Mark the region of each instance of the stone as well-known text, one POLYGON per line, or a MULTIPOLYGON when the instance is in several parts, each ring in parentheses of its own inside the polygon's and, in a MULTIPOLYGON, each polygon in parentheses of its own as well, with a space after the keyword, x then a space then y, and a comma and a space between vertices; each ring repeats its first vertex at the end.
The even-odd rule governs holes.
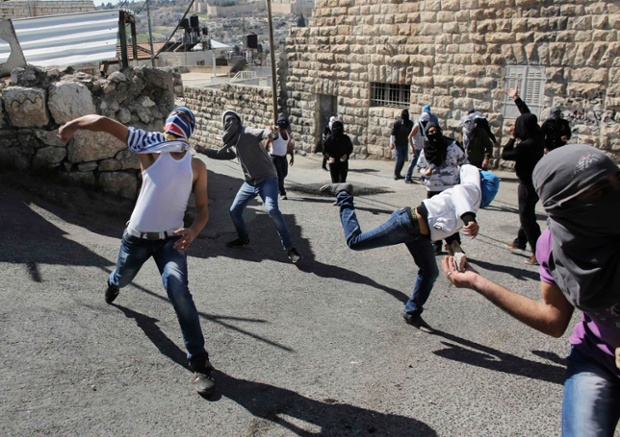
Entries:
POLYGON ((116 171, 114 172, 101 172, 99 178, 99 184, 104 191, 128 199, 135 199, 137 196, 137 191, 138 183, 136 178, 133 174, 121 171, 116 171))
POLYGON ((57 124, 62 124, 81 116, 89 114, 96 113, 96 110, 91 92, 84 84, 77 82, 62 81, 57 83, 50 85, 48 106, 51 116, 57 124))
POLYGON ((95 161, 113 156, 120 150, 127 147, 124 143, 109 134, 102 132, 78 131, 74 136, 68 147, 68 158, 69 162, 74 164, 91 161, 95 161))
POLYGON ((15 127, 42 127, 47 125, 50 121, 48 112, 46 106, 46 90, 37 88, 28 88, 17 86, 6 88, 2 90, 2 98, 4 107, 9 117, 11 125, 15 127))
POLYGON ((52 146, 38 149, 35 154, 33 158, 32 165, 35 168, 53 168, 59 166, 61 162, 66 158, 67 152, 66 148, 62 147, 50 147, 52 146))

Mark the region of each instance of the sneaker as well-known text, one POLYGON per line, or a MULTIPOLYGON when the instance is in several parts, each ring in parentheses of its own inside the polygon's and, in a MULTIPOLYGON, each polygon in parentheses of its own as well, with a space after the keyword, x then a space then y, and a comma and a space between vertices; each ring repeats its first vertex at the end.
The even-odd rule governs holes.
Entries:
POLYGON ((243 247, 248 246, 250 241, 249 238, 246 240, 244 240, 239 237, 234 240, 230 241, 226 243, 226 247, 232 248, 237 247, 243 247))
POLYGON ((349 183, 333 183, 331 184, 326 184, 320 187, 319 191, 322 193, 330 193, 335 196, 341 191, 344 191, 351 195, 353 191, 353 186, 349 183))
POLYGON ((528 257, 525 261, 525 264, 532 265, 538 265, 538 262, 535 255, 533 253, 532 255, 528 257))
POLYGON ((117 286, 113 285, 108 282, 108 286, 105 292, 105 302, 108 304, 112 304, 112 302, 116 299, 119 294, 119 289, 117 286))
POLYGON ((434 247, 434 251, 435 255, 441 255, 442 253, 442 246, 441 241, 439 241, 433 243, 434 247))
POLYGON ((514 241, 510 241, 512 242, 505 243, 505 246, 511 249, 525 250, 527 246, 523 245, 524 246, 519 245, 514 241))
POLYGON ((421 315, 417 314, 412 315, 407 313, 403 313, 403 318, 407 324, 415 327, 421 331, 429 333, 433 331, 432 327, 425 322, 421 315))
POLYGON ((286 194, 282 194, 281 196, 280 194, 280 200, 287 200, 287 196, 286 194))
POLYGON ((204 367, 195 371, 192 378, 192 384, 195 390, 201 395, 208 395, 212 394, 215 390, 215 382, 212 373, 214 369, 210 362, 208 360, 204 367))
POLYGON ((403 179, 405 178, 401 175, 394 175, 394 180, 398 180, 403 179))
POLYGON ((302 257, 294 247, 287 251, 287 255, 294 264, 298 263, 302 258, 302 257))
POLYGON ((413 182, 413 180, 411 179, 407 179, 407 178, 403 181, 407 184, 412 184, 413 182))

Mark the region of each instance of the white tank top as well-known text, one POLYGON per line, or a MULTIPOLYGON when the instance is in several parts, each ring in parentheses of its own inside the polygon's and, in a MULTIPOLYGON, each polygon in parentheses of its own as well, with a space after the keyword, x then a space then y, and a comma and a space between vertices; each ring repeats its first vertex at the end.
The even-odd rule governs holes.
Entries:
POLYGON ((161 153, 155 162, 142 173, 143 181, 139 196, 131 216, 128 227, 140 232, 159 232, 175 230, 183 227, 183 220, 193 183, 192 156, 187 152, 179 161, 175 159, 168 153, 161 153))
POLYGON ((272 140, 270 153, 271 155, 284 156, 287 154, 287 147, 290 137, 285 140, 278 131, 278 139, 272 140))

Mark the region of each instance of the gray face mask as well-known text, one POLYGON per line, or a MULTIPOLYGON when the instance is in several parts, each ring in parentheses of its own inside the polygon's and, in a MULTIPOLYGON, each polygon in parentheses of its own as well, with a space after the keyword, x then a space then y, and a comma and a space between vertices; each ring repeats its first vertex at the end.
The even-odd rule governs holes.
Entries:
POLYGON ((552 276, 568 300, 577 307, 586 310, 608 309, 620 302, 620 227, 617 222, 620 217, 620 191, 608 190, 597 190, 598 196, 579 200, 580 196, 602 183, 603 188, 607 178, 618 173, 618 166, 601 151, 588 145, 574 144, 551 151, 540 160, 533 173, 534 186, 549 217, 549 225, 552 235, 552 255, 549 266, 552 276))

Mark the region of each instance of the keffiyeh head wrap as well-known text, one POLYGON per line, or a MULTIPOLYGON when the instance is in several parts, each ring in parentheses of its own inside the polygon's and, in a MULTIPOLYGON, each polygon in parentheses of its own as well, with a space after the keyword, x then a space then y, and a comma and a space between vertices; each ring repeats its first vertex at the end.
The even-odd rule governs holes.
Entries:
POLYGON ((185 140, 189 140, 194 130, 196 122, 195 117, 191 110, 185 107, 178 107, 170 113, 165 123, 164 129, 164 133, 173 136, 178 139, 185 140))
POLYGON ((609 177, 618 173, 618 166, 601 151, 585 144, 573 144, 551 151, 541 159, 534 169, 533 182, 544 208, 549 215, 549 225, 552 236, 552 252, 549 262, 549 271, 569 302, 583 310, 602 310, 620 303, 620 190, 605 192, 596 197, 580 199, 578 197, 609 177))
POLYGON ((426 124, 425 130, 424 155, 427 161, 437 166, 441 166, 446 159, 447 155, 447 150, 450 143, 444 137, 441 129, 437 124, 430 122, 426 124), (428 131, 435 127, 436 132, 432 134, 428 131))

